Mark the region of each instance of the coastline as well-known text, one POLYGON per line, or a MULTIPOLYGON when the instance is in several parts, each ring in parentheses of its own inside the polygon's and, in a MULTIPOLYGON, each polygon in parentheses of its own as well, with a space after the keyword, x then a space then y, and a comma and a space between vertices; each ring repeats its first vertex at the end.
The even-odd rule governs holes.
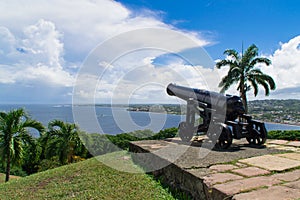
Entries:
POLYGON ((276 124, 279 125, 286 125, 295 126, 299 126, 300 128, 300 123, 281 123, 269 121, 263 121, 263 122, 276 125, 276 124))
MULTIPOLYGON (((147 112, 163 114, 176 115, 185 115, 185 113, 183 114, 176 112, 170 112, 166 111, 168 112, 151 111, 146 109, 142 109, 140 110, 136 108, 130 108, 130 107, 126 109, 129 112, 142 112, 147 113, 147 112)), ((277 122, 264 120, 253 118, 255 119, 263 122, 266 123, 277 125, 286 125, 300 127, 300 122, 289 123, 287 122, 281 122, 283 123, 277 122)))

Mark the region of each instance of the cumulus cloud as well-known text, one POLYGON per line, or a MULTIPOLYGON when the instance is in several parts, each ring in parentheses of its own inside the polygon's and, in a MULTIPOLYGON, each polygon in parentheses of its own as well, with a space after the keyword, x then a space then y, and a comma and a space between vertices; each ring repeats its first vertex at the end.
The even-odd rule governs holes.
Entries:
MULTIPOLYGON (((42 84, 45 90, 50 91, 59 90, 62 88, 70 88, 64 91, 68 94, 72 91, 72 86, 80 66, 89 52, 99 44, 118 34, 133 30, 144 28, 152 28, 177 29, 171 25, 166 24, 157 16, 155 12, 144 10, 140 11, 134 10, 130 10, 118 2, 107 0, 90 1, 84 0, 69 1, 65 0, 55 0, 50 2, 45 0, 37 1, 32 0, 24 1, 13 1, 0 1, 0 43, 1 47, 0 54, 0 86, 5 88, 7 84, 22 85, 39 88, 42 84)), ((197 32, 178 30, 184 35, 193 39, 198 45, 202 46, 210 43, 197 32)), ((137 36, 148 40, 152 40, 152 34, 137 36)), ((126 45, 126 41, 121 41, 118 46, 121 48, 126 45)), ((90 91, 82 91, 82 96, 89 96, 90 91)), ((179 43, 181 42, 176 38, 172 38, 175 40, 179 43)), ((125 68, 125 62, 121 64, 125 68)), ((125 69, 119 68, 120 72, 125 69)), ((147 55, 150 57, 154 55, 147 55)))
POLYGON ((68 72, 63 69, 64 60, 63 57, 63 45, 60 40, 61 34, 56 29, 55 25, 51 22, 43 20, 39 20, 36 24, 25 27, 22 38, 18 38, 11 33, 8 29, 4 29, 7 37, 5 48, 6 49, 5 56, 6 60, 2 61, 0 68, 1 73, 0 76, 0 83, 12 83, 34 85, 38 84, 64 86, 69 87, 73 85, 73 76, 68 72))
POLYGON ((280 98, 284 99, 293 98, 300 98, 300 91, 299 93, 300 85, 300 81, 299 77, 300 71, 300 47, 299 49, 300 41, 300 36, 293 38, 285 43, 280 43, 280 48, 274 52, 274 54, 269 57, 272 61, 272 66, 267 67, 263 67, 264 71, 274 77, 277 86, 277 90, 269 97, 276 98, 280 98))
POLYGON ((162 67, 154 64, 152 58, 143 59, 143 65, 137 66, 133 66, 124 71, 118 69, 119 67, 117 64, 113 66, 110 65, 110 69, 102 76, 98 83, 96 90, 91 93, 96 100, 97 101, 103 101, 115 103, 146 103, 150 101, 153 103, 169 103, 171 102, 176 103, 179 99, 170 97, 166 93, 166 88, 169 83, 175 83, 179 85, 216 91, 216 82, 221 81, 217 71, 211 68, 206 68, 202 66, 193 66, 178 62, 170 63, 162 67))
POLYGON ((165 93, 167 84, 174 82, 178 84, 194 87, 206 88, 211 86, 210 81, 215 86, 215 82, 211 79, 217 74, 212 72, 213 63, 207 53, 201 48, 196 48, 199 44, 189 37, 177 31, 153 28, 151 29, 143 29, 125 33, 111 39, 100 45, 89 55, 77 77, 75 93, 73 100, 77 103, 83 103, 95 101, 102 102, 125 103, 134 102, 145 103, 144 101, 158 102, 161 101, 168 102, 173 100, 165 93), (85 101, 81 101, 82 93, 86 97, 85 101), (92 80, 90 75, 96 76, 92 80), (203 62, 206 66, 201 66, 203 62), (210 62, 210 69, 208 66, 210 62))
MULTIPOLYGON (((0 2, 0 24, 1 24, 9 29, 20 33, 26 26, 36 23, 37 20, 41 19, 45 19, 54 23, 59 31, 63 33, 64 36, 63 40, 66 56, 73 61, 84 59, 88 52, 92 50, 95 46, 105 40, 121 33, 139 28, 151 28, 155 27, 166 28, 175 28, 170 25, 166 24, 156 17, 155 12, 144 10, 142 12, 130 10, 125 7, 119 2, 108 0, 99 0, 95 1, 79 0, 74 1, 60 0, 54 0, 50 2, 45 0, 39 1, 30 0, 28 1, 11 1, 7 2, 3 1, 0 2), (14 20, 14 24, 10 22, 14 20)), ((189 35, 204 44, 209 43, 203 39, 199 40, 199 35, 194 32, 185 32, 189 35)))
POLYGON ((285 43, 281 43, 281 45, 280 49, 276 50, 275 53, 269 58, 272 60, 272 64, 271 68, 267 69, 267 67, 265 70, 272 74, 276 79, 278 89, 280 89, 290 87, 300 87, 300 80, 298 76, 300 73, 300 51, 299 47, 300 43, 300 36, 298 36, 285 43))

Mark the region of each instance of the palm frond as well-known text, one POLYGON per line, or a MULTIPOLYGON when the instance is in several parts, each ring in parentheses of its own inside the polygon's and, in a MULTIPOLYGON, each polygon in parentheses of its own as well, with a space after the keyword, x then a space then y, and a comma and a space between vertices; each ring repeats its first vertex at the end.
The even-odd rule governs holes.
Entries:
POLYGON ((29 119, 28 119, 20 125, 25 128, 33 128, 35 129, 41 133, 45 130, 45 128, 42 123, 39 122, 35 120, 29 119))
POLYGON ((259 83, 257 84, 259 84, 263 86, 265 90, 265 95, 268 96, 269 96, 270 90, 269 85, 265 80, 261 79, 260 80, 259 78, 255 80, 259 83))
POLYGON ((12 151, 13 153, 11 154, 12 158, 12 163, 16 165, 20 165, 22 161, 23 155, 23 149, 22 145, 23 147, 22 139, 18 136, 13 139, 13 142, 12 147, 13 145, 12 151))
POLYGON ((264 64, 268 66, 272 64, 271 60, 267 58, 258 57, 258 58, 253 59, 250 64, 251 66, 255 66, 257 64, 264 64))
POLYGON ((63 121, 59 120, 54 120, 50 122, 49 121, 48 128, 50 129, 54 129, 55 127, 60 128, 64 128, 65 124, 63 121))
POLYGON ((240 60, 240 58, 239 54, 236 50, 232 49, 228 49, 224 51, 224 55, 230 56, 234 58, 236 60, 240 60))
POLYGON ((251 46, 247 48, 246 52, 244 53, 243 58, 247 59, 245 60, 250 60, 255 57, 258 56, 258 49, 256 45, 252 44, 251 46))
POLYGON ((230 66, 234 65, 234 61, 230 60, 222 60, 216 63, 216 68, 220 69, 222 67, 226 66, 230 66))
POLYGON ((261 70, 257 68, 253 68, 255 69, 250 69, 252 70, 248 71, 247 75, 250 76, 255 76, 263 74, 261 70))
POLYGON ((258 85, 256 81, 253 77, 249 77, 249 79, 248 79, 254 90, 254 96, 257 96, 258 92, 258 85))
POLYGON ((271 90, 275 90, 276 88, 276 84, 272 77, 268 75, 264 74, 260 76, 262 77, 261 78, 265 80, 269 85, 271 90))

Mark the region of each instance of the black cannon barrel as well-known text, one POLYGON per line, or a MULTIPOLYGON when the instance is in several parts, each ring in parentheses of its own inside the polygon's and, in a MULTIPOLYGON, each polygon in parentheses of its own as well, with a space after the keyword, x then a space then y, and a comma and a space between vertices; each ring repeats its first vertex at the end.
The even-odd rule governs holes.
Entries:
POLYGON ((167 93, 171 96, 175 96, 182 99, 186 101, 190 99, 193 99, 200 102, 207 104, 207 108, 212 108, 216 110, 220 113, 226 113, 227 118, 231 120, 235 120, 239 114, 240 115, 245 114, 245 110, 240 97, 236 96, 229 95, 225 95, 220 93, 194 88, 191 88, 177 85, 172 83, 167 86, 167 93))

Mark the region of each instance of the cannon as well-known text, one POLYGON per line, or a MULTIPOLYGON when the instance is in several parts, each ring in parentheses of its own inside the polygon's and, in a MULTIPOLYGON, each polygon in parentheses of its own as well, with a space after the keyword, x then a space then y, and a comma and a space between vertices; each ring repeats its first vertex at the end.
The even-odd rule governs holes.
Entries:
POLYGON ((207 135, 209 139, 213 141, 219 148, 225 149, 230 147, 233 139, 238 139, 245 138, 250 144, 261 145, 265 143, 267 136, 267 131, 263 122, 254 119, 249 115, 245 115, 245 109, 240 97, 231 95, 225 95, 220 93, 177 85, 172 83, 167 86, 167 91, 168 95, 177 97, 186 101, 187 102, 186 117, 186 121, 179 123, 179 136, 182 141, 189 142, 195 134, 199 134, 203 133, 207 135))

